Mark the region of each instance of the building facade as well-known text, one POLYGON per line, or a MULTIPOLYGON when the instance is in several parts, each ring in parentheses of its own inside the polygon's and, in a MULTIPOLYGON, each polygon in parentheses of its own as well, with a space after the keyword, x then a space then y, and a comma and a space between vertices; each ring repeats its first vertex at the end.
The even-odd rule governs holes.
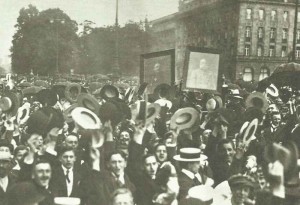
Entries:
MULTIPOLYGON (((180 0, 178 13, 150 22, 153 39, 158 38, 160 43, 153 42, 149 51, 155 51, 164 50, 172 48, 176 48, 176 76, 177 80, 181 79, 183 75, 184 62, 186 46, 192 46, 218 49, 221 53, 220 64, 221 73, 231 80, 242 78, 246 81, 254 80, 258 81, 270 75, 278 65, 288 62, 289 58, 292 55, 293 45, 295 11, 295 0, 191 0, 180 0), (164 31, 169 34, 163 35, 164 31)), ((300 59, 300 12, 297 21, 297 25, 298 29, 295 35, 297 40, 296 49, 296 57, 300 59)))

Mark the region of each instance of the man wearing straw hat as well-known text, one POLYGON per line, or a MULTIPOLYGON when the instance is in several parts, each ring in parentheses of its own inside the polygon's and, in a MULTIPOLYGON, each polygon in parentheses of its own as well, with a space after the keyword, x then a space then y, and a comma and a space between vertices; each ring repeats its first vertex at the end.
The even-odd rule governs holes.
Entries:
POLYGON ((179 200, 184 198, 188 195, 188 190, 193 187, 196 186, 204 184, 212 186, 214 182, 213 179, 209 178, 202 173, 199 172, 201 165, 205 164, 206 156, 201 154, 201 150, 197 148, 184 148, 180 149, 179 155, 175 155, 174 158, 177 162, 178 161, 181 168, 181 170, 178 175, 178 180, 180 188, 179 193, 179 200))

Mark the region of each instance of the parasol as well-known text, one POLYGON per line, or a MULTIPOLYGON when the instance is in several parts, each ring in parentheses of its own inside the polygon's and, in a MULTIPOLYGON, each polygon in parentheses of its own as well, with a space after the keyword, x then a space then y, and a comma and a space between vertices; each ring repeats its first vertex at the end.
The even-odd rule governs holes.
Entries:
POLYGON ((283 64, 277 67, 274 71, 270 77, 271 82, 275 84, 276 87, 289 86, 296 88, 300 88, 300 64, 294 63, 286 63, 288 64, 283 64))

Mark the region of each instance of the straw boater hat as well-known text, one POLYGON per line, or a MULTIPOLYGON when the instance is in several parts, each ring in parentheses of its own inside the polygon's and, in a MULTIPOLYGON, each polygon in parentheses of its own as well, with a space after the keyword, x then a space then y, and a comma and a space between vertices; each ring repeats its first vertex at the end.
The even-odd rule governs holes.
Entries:
POLYGON ((179 204, 188 205, 207 205, 212 204, 213 200, 213 196, 214 190, 211 186, 205 185, 198 185, 200 186, 195 186, 189 189, 187 199, 185 199, 179 204))
POLYGON ((247 98, 245 102, 246 108, 252 107, 256 107, 260 109, 261 109, 262 112, 265 113, 268 107, 268 102, 266 98, 263 93, 259 92, 254 92, 250 94, 247 98))
POLYGON ((242 141, 244 145, 248 146, 250 142, 254 139, 255 139, 255 135, 258 125, 258 119, 256 118, 249 122, 245 122, 242 126, 240 130, 239 134, 241 137, 242 141))
POLYGON ((273 97, 278 97, 279 96, 279 92, 277 88, 274 84, 271 84, 266 90, 266 92, 267 94, 272 96, 273 97))
POLYGON ((25 124, 28 119, 30 115, 30 104, 28 107, 25 103, 23 106, 18 109, 17 118, 17 123, 21 125, 25 124))
POLYGON ((145 121, 145 123, 146 125, 151 122, 159 115, 160 111, 161 108, 159 104, 153 103, 148 103, 143 100, 136 102, 134 106, 131 106, 132 113, 135 113, 133 114, 132 114, 135 121, 145 121))
POLYGON ((86 108, 80 107, 76 107, 71 113, 71 115, 75 123, 80 127, 84 129, 100 129, 101 125, 100 119, 99 119, 97 115, 88 109, 86 108))
POLYGON ((209 99, 206 104, 206 108, 208 112, 210 112, 214 111, 219 108, 223 107, 223 103, 221 97, 219 96, 214 96, 214 97, 209 99))
POLYGON ((201 154, 201 149, 197 148, 181 148, 178 155, 173 156, 174 160, 185 162, 192 162, 203 161, 207 160, 207 156, 201 154))
POLYGON ((65 110, 64 111, 63 113, 65 121, 68 123, 73 122, 73 117, 72 119, 71 113, 77 106, 78 108, 78 103, 74 103, 65 110))
POLYGON ((171 116, 170 125, 170 129, 174 129, 173 130, 177 128, 179 130, 191 129, 193 131, 200 125, 199 123, 200 121, 199 116, 199 112, 195 109, 191 107, 185 107, 187 108, 182 108, 176 111, 172 117, 171 116))
POLYGON ((95 98, 91 95, 87 93, 83 93, 79 94, 77 101, 79 106, 84 107, 88 109, 97 114, 99 113, 100 105, 97 100, 96 98, 95 98))

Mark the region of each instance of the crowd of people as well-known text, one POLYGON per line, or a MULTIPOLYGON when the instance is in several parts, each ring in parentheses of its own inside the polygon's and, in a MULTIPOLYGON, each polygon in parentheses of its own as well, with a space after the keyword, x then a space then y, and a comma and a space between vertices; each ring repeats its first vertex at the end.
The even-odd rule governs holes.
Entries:
POLYGON ((298 150, 300 146, 299 134, 300 130, 300 96, 297 88, 287 86, 278 88, 267 81, 250 94, 238 87, 225 89, 224 93, 218 94, 183 92, 178 87, 165 84, 158 85, 152 94, 148 94, 146 82, 135 88, 120 89, 116 86, 109 84, 105 85, 97 92, 91 92, 80 84, 71 82, 55 83, 46 87, 31 86, 29 81, 26 88, 20 88, 17 83, 14 87, 6 87, 2 92, 0 103, 1 112, 0 119, 0 205, 151 205, 156 204, 177 205, 246 205, 273 204, 279 205, 300 204, 299 195, 299 183, 298 150))

